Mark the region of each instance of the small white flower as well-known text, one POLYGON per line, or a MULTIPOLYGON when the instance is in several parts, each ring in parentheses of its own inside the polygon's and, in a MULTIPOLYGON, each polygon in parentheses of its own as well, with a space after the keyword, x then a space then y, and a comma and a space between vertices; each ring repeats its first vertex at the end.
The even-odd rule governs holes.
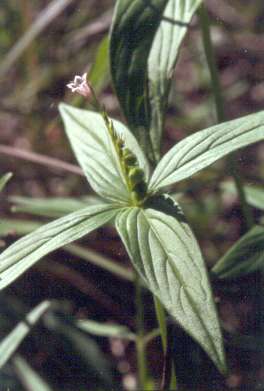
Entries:
POLYGON ((91 96, 92 92, 90 87, 88 83, 87 82, 87 73, 85 73, 81 76, 76 75, 73 81, 68 84, 67 85, 68 89, 69 87, 73 93, 77 92, 79 94, 83 96, 88 98, 91 96))

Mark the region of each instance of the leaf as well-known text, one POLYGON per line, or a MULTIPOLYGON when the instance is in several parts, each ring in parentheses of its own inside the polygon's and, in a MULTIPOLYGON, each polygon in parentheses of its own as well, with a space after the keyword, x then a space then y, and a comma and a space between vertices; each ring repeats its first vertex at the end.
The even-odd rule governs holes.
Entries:
POLYGON ((93 87, 95 89, 101 91, 109 82, 110 77, 109 72, 109 58, 108 54, 109 48, 109 39, 107 34, 101 41, 97 49, 96 56, 94 61, 89 72, 88 77, 89 82, 93 87))
POLYGON ((245 193, 247 202, 252 206, 259 209, 264 210, 264 187, 260 188, 253 186, 245 186, 245 193))
POLYGON ((26 317, 24 321, 19 322, 17 326, 0 342, 0 369, 4 366, 19 346, 24 339, 29 333, 31 329, 39 320, 43 315, 51 306, 51 301, 44 301, 38 305, 32 310, 29 313, 26 317))
POLYGON ((230 248, 228 252, 221 258, 211 270, 212 274, 221 279, 228 278, 237 278, 264 268, 264 227, 260 226, 255 226, 248 232, 230 248))
POLYGON ((101 204, 103 205, 91 206, 75 212, 41 227, 35 231, 20 239, 4 251, 0 256, 0 289, 2 289, 11 283, 37 262, 40 258, 57 249, 86 235, 111 220, 118 211, 112 206, 101 204))
POLYGON ((64 198, 60 197, 52 198, 37 198, 21 197, 15 196, 8 199, 17 205, 12 206, 12 212, 19 212, 28 213, 34 215, 48 217, 53 218, 60 217, 73 212, 90 205, 95 205, 103 202, 98 197, 92 196, 87 196, 79 199, 77 198, 64 198))
POLYGON ((89 390, 114 390, 118 389, 113 378, 114 372, 111 363, 109 362, 97 343, 89 336, 77 327, 74 319, 70 314, 62 312, 60 308, 56 311, 48 312, 43 320, 46 327, 51 331, 53 335, 59 337, 60 340, 63 346, 64 356, 69 351, 68 359, 65 363, 66 367, 68 363, 69 371, 74 366, 82 369, 85 363, 84 372, 85 370, 85 379, 87 379, 89 386, 89 390))
POLYGON ((136 335, 130 331, 127 327, 120 325, 117 324, 101 323, 90 320, 79 320, 77 323, 78 327, 82 330, 91 334, 98 336, 105 337, 118 338, 130 340, 134 341, 136 339, 136 335))
MULTIPOLYGON (((65 126, 66 131, 76 157, 84 172, 92 188, 102 197, 115 202, 128 204, 130 200, 130 195, 126 186, 118 159, 109 134, 101 115, 97 113, 85 110, 78 109, 64 104, 60 104, 60 110, 65 126)), ((140 167, 144 170, 148 180, 148 164, 139 145, 134 137, 124 125, 114 119, 113 123, 116 131, 125 141, 126 146, 134 152, 138 159, 140 167)))
POLYGON ((16 219, 9 219, 3 218, 5 219, 0 219, 0 237, 2 237, 6 236, 10 234, 23 235, 27 234, 37 229, 42 225, 38 222, 30 220, 16 219))
POLYGON ((160 22, 163 12, 168 0, 119 0, 116 4, 111 33, 110 44, 110 65, 114 86, 122 108, 128 121, 130 127, 139 141, 140 144, 148 154, 149 157, 153 155, 151 149, 150 138, 147 132, 149 128, 150 122, 146 92, 148 73, 147 65, 148 57, 155 34, 160 22))
POLYGON ((135 208, 125 208, 116 216, 116 227, 123 241, 131 260, 147 286, 160 300, 168 311, 178 322, 203 348, 211 358, 220 371, 225 371, 225 359, 222 342, 222 338, 212 295, 203 259, 198 245, 177 204, 176 205, 170 197, 160 196, 153 199, 145 209, 135 208))
POLYGON ((253 114, 217 125, 198 132, 182 140, 167 153, 160 161, 154 172, 150 182, 150 189, 157 190, 173 184, 181 180, 188 178, 197 172, 210 165, 219 159, 234 151, 258 141, 264 140, 264 111, 253 114))
MULTIPOLYGON (((75 244, 68 244, 62 248, 69 253, 106 271, 111 273, 116 276, 130 282, 134 282, 134 275, 133 271, 125 267, 120 265, 117 261, 106 256, 90 248, 82 246, 75 244)), ((6 236, 11 233, 15 233, 17 235, 24 235, 29 233, 37 229, 42 225, 38 222, 29 220, 9 219, 0 219, 0 237, 6 236)))
POLYGON ((21 382, 25 387, 27 391, 52 391, 51 387, 44 380, 24 359, 24 358, 19 355, 16 355, 13 359, 12 363, 21 382))
POLYGON ((9 181, 13 174, 12 173, 8 173, 4 175, 0 178, 0 192, 2 191, 8 181, 9 181))
MULTIPOLYGON (((264 210, 264 187, 260 187, 249 185, 244 185, 243 187, 244 189, 247 203, 254 207, 259 209, 264 210)), ((230 182, 224 182, 221 186, 222 190, 227 193, 233 194, 237 194, 236 188, 234 184, 230 182)))
POLYGON ((187 26, 202 1, 203 0, 169 0, 166 7, 158 29, 154 38, 148 60, 148 97, 150 105, 150 137, 154 152, 157 162, 160 158, 160 150, 161 138, 164 125, 164 116, 167 105, 170 83, 179 53, 179 49, 187 31, 187 26))

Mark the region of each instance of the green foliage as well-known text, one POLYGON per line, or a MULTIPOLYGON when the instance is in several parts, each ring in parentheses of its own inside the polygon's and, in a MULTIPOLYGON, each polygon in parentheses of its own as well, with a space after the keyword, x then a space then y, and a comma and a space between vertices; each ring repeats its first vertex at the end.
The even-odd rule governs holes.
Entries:
MULTIPOLYGON (((244 188, 247 203, 254 207, 259 209, 264 210, 264 188, 251 185, 245 185, 244 188)), ((233 183, 228 182, 224 182, 221 186, 225 194, 226 193, 234 194, 236 193, 236 189, 233 183)))
MULTIPOLYGON (((75 154, 92 188, 101 196, 109 200, 126 204, 130 202, 131 193, 129 194, 118 156, 116 154, 111 138, 104 121, 101 115, 93 112, 77 109, 61 103, 60 110, 65 124, 65 128, 75 154)), ((133 151, 139 162, 140 167, 146 172, 148 178, 148 164, 135 138, 124 125, 117 121, 112 121, 116 131, 124 140, 127 147, 133 151)))
POLYGON ((8 173, 4 175, 0 178, 0 192, 2 191, 6 184, 10 179, 12 177, 12 173, 8 173))
POLYGON ((45 255, 71 242, 80 238, 108 222, 116 215, 116 209, 106 204, 100 205, 87 207, 41 227, 32 233, 20 239, 1 254, 0 259, 0 268, 1 274, 0 289, 2 289, 11 283, 40 259, 45 255))
POLYGON ((202 0, 166 0, 162 1, 144 0, 133 1, 117 1, 112 27, 110 46, 110 56, 112 76, 116 91, 130 127, 150 159, 158 161, 160 157, 160 146, 164 123, 164 116, 166 110, 170 84, 180 47, 187 30, 187 26, 196 10, 200 4, 202 0))
POLYGON ((212 270, 213 275, 220 279, 237 278, 250 273, 254 272, 258 270, 263 270, 264 266, 264 227, 260 226, 255 226, 237 241, 221 259, 215 265, 212 270))
MULTIPOLYGON (((158 297, 168 310, 178 321, 203 347, 221 371, 225 370, 225 365, 220 332, 204 264, 196 241, 187 225, 183 221, 183 217, 171 200, 160 197, 152 198, 152 194, 180 179, 188 177, 234 150, 263 139, 263 113, 257 113, 247 117, 225 123, 199 132, 183 140, 168 152, 158 165, 150 181, 150 191, 144 205, 123 210, 117 220, 117 228, 128 250, 131 259, 149 289, 158 297)), ((35 232, 21 239, 3 253, 0 257, 1 277, 0 288, 4 288, 46 254, 79 238, 111 220, 121 207, 133 205, 133 190, 126 181, 121 157, 107 128, 107 124, 99 114, 61 105, 61 111, 66 126, 66 130, 76 156, 82 167, 91 185, 99 195, 114 203, 87 207, 40 228, 35 232)), ((132 151, 139 163, 141 168, 138 173, 133 167, 133 176, 129 179, 136 184, 142 180, 142 169, 146 170, 146 178, 149 178, 147 161, 137 142, 128 129, 114 120, 112 132, 116 132, 128 151, 132 151)))
POLYGON ((132 2, 129 0, 119 0, 116 4, 114 17, 112 26, 110 44, 110 61, 111 71, 116 92, 131 129, 138 139, 140 144, 150 157, 154 158, 150 137, 148 131, 150 122, 149 111, 146 93, 147 73, 148 73, 147 64, 152 42, 159 25, 164 10, 168 0, 137 0, 132 2))
POLYGON ((228 154, 241 148, 264 139, 264 111, 237 119, 220 124, 198 132, 182 140, 169 151, 160 161, 154 172, 150 182, 150 188, 155 190, 160 189, 173 184, 181 180, 188 178, 228 154))
POLYGON ((23 359, 23 357, 16 355, 13 360, 13 365, 15 369, 16 372, 20 378, 21 383, 23 384, 28 391, 36 391, 34 390, 43 391, 52 391, 53 389, 45 382, 43 378, 41 378, 37 372, 31 368, 27 361, 23 359))
POLYGON ((51 305, 49 301, 44 301, 38 305, 32 310, 29 313, 26 317, 25 321, 21 321, 0 343, 0 369, 4 366, 31 330, 31 329, 39 320, 48 309, 51 305))
POLYGON ((108 36, 105 36, 100 43, 99 47, 98 47, 95 60, 89 72, 88 77, 89 81, 93 86, 96 90, 100 90, 106 85, 109 78, 110 78, 109 63, 109 58, 108 54, 109 46, 109 40, 108 36))
MULTIPOLYGON (((191 20, 197 8, 201 4, 202 0, 169 0, 160 21, 159 26, 153 38, 151 49, 148 60, 147 67, 147 86, 148 92, 147 96, 149 109, 150 110, 148 127, 150 134, 150 138, 156 162, 160 159, 160 149, 161 141, 164 125, 164 119, 171 81, 178 56, 180 47, 186 33, 188 24, 191 20)), ((140 40, 137 45, 141 45, 140 40)))
POLYGON ((263 187, 261 188, 253 186, 245 186, 245 191, 247 202, 252 206, 259 209, 264 210, 264 189, 263 187))
MULTIPOLYGON (((205 265, 197 242, 178 205, 168 196, 160 193, 164 188, 189 177, 212 164, 228 154, 241 148, 264 139, 264 111, 202 130, 182 140, 163 157, 150 177, 149 165, 144 152, 152 163, 159 160, 161 139, 172 74, 187 27, 201 0, 117 0, 111 33, 110 50, 111 70, 115 88, 130 129, 118 121, 110 120, 103 109, 101 114, 61 104, 60 109, 66 132, 75 155, 94 191, 104 200, 86 207, 87 200, 72 200, 36 200, 32 202, 20 198, 15 201, 19 203, 18 210, 48 217, 56 217, 68 212, 72 213, 40 228, 19 240, 0 255, 0 290, 6 287, 47 254, 80 238, 116 218, 116 226, 133 264, 147 287, 161 302, 170 314, 204 349, 220 371, 225 372, 226 366, 221 333, 205 265)), ((263 263, 263 227, 255 227, 242 238, 219 262, 212 271, 220 278, 239 276, 258 269, 263 263)), ((49 326, 68 339, 87 359, 98 376, 102 368, 108 369, 103 359, 99 368, 94 364, 100 356, 95 345, 86 342, 80 330, 76 331, 65 319, 61 322, 51 317, 46 319, 49 326)), ((139 338, 124 328, 95 324, 87 322, 79 322, 79 327, 91 333, 110 336, 123 336, 139 343, 139 338)), ((18 327, 16 332, 2 342, 4 364, 24 337, 26 330, 18 327)), ((108 41, 103 40, 96 60, 102 69, 93 68, 90 75, 98 83, 98 73, 107 68, 107 61, 100 63, 108 48, 108 41)), ((28 226, 18 226, 19 231, 32 230, 32 224, 28 226)), ((261 195, 255 193, 258 206, 262 204, 261 195)), ((0 180, 0 189, 7 182, 7 176, 0 180)), ((8 228, 1 226, 3 233, 8 228)), ((166 318, 159 313, 164 323, 166 318)), ((131 273, 126 279, 131 280, 131 273)))
POLYGON ((113 324, 106 323, 106 324, 101 323, 90 320, 79 320, 77 323, 79 328, 84 331, 90 334, 97 336, 105 337, 118 338, 133 341, 137 340, 136 339, 136 335, 130 331, 127 327, 121 325, 113 324))
MULTIPOLYGON (((34 199, 27 197, 10 197, 9 200, 16 205, 12 206, 12 212, 19 212, 28 213, 34 215, 47 217, 52 218, 61 217, 69 213, 71 213, 85 207, 86 206, 100 203, 100 198, 93 196, 87 196, 80 199, 74 198, 64 198, 60 197, 54 198, 34 198, 34 199)), ((1 227, 0 230, 1 233, 1 227)))
MULTIPOLYGON (((54 389, 52 379, 44 380, 44 378, 32 368, 24 357, 24 348, 28 347, 29 351, 32 352, 32 339, 29 335, 34 327, 34 337, 37 341, 38 348, 48 356, 53 354, 53 365, 56 364, 56 347, 62 349, 65 368, 69 362, 69 369, 73 375, 76 369, 73 364, 74 360, 85 374, 85 378, 89 385, 92 389, 101 390, 118 389, 118 387, 114 387, 114 382, 112 378, 112 369, 110 364, 100 349, 96 341, 89 336, 78 327, 75 320, 69 311, 69 307, 66 303, 46 300, 39 304, 31 310, 27 312, 24 305, 19 301, 1 294, 1 334, 5 335, 0 342, 0 348, 1 386, 3 385, 4 376, 2 376, 5 372, 10 374, 14 382, 17 382, 16 386, 10 386, 10 389, 34 391, 50 391, 54 389), (44 330, 45 341, 52 341, 42 346, 43 334, 44 330), (13 325, 15 319, 17 325, 13 325), (19 347, 20 353, 16 352, 19 347)), ((58 358, 60 368, 62 363, 61 352, 58 358)))
POLYGON ((134 208, 126 208, 118 214, 116 220, 116 227, 124 243, 131 260, 148 288, 159 298, 169 312, 185 330, 199 342, 221 371, 225 371, 225 360, 222 345, 221 335, 216 315, 210 287, 207 277, 203 260, 197 243, 177 204, 169 198, 161 197, 152 200, 146 209, 134 208))

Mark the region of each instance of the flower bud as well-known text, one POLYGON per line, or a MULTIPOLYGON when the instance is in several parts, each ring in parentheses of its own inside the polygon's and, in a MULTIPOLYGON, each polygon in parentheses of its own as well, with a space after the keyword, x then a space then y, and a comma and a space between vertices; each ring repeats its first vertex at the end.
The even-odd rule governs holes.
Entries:
POLYGON ((129 178, 132 188, 133 188, 139 183, 144 181, 144 172, 141 168, 137 167, 135 167, 131 169, 128 174, 129 178))
POLYGON ((130 165, 131 166, 136 165, 137 161, 137 160, 136 156, 128 149, 126 147, 123 151, 122 156, 123 154, 123 159, 126 165, 130 165))

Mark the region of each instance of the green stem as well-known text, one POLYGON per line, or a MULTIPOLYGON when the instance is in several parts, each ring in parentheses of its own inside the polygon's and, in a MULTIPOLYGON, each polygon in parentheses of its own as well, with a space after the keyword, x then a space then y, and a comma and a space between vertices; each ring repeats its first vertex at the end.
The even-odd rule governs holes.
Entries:
POLYGON ((139 275, 135 271, 135 295, 136 317, 136 325, 137 329, 136 346, 137 359, 138 375, 138 386, 140 390, 145 390, 147 382, 147 369, 145 349, 144 320, 144 310, 142 296, 142 288, 139 275))
POLYGON ((167 331, 166 318, 166 314, 164 309, 158 298, 155 296, 153 296, 156 314, 156 315, 160 329, 160 334, 161 336, 163 351, 165 355, 167 348, 167 331))
MULTIPOLYGON (((162 344, 164 355, 166 355, 168 345, 167 336, 168 338, 166 319, 166 314, 164 309, 161 303, 157 297, 153 296, 155 306, 156 316, 158 321, 162 343, 162 344)), ((170 390, 176 391, 177 389, 177 383, 176 374, 174 368, 172 368, 170 386, 170 390)))
MULTIPOLYGON (((207 62, 210 73, 212 86, 212 90, 215 102, 217 117, 219 123, 223 122, 227 119, 225 118, 224 103, 220 82, 217 68, 213 48, 210 31, 210 22, 206 7, 202 4, 199 10, 199 14, 204 48, 207 62)), ((229 157, 228 161, 228 165, 231 173, 233 177, 240 201, 243 214, 246 225, 248 229, 252 227, 254 223, 251 209, 247 203, 244 189, 243 184, 239 170, 237 165, 237 161, 234 154, 229 157)))

